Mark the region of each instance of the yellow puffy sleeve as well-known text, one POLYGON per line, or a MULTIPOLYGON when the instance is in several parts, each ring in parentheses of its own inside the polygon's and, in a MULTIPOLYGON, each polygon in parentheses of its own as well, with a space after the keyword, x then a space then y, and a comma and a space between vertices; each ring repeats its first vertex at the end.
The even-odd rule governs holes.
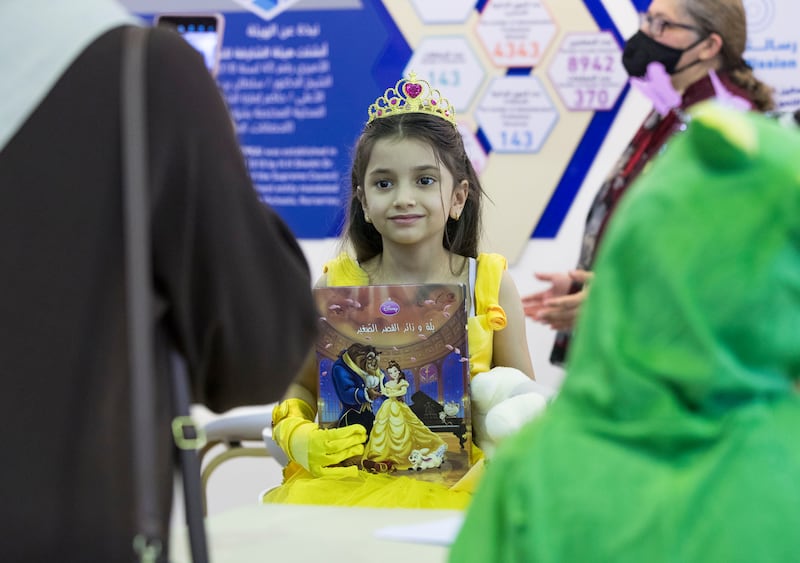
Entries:
POLYGON ((476 315, 468 320, 469 334, 470 367, 471 375, 487 371, 492 367, 493 339, 494 331, 505 329, 507 322, 506 313, 499 304, 499 291, 503 273, 507 268, 507 261, 505 257, 499 254, 489 253, 481 253, 478 257, 478 262, 475 286, 475 311, 476 315))
POLYGON ((366 272, 361 268, 356 260, 348 254, 343 252, 333 259, 325 263, 323 267, 323 271, 327 276, 327 284, 330 286, 363 286, 369 284, 369 278, 366 272))

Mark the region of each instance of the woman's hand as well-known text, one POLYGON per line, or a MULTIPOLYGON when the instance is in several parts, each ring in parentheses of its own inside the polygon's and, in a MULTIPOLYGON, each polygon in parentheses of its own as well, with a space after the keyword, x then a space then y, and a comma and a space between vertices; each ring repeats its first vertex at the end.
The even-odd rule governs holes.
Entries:
POLYGON ((551 286, 544 290, 521 298, 525 315, 535 321, 548 325, 555 330, 569 330, 573 329, 582 303, 588 294, 589 283, 593 277, 594 273, 583 270, 575 270, 568 273, 536 273, 535 276, 538 280, 551 282, 551 286), (582 284, 582 289, 576 293, 569 294, 569 291, 573 283, 582 284))

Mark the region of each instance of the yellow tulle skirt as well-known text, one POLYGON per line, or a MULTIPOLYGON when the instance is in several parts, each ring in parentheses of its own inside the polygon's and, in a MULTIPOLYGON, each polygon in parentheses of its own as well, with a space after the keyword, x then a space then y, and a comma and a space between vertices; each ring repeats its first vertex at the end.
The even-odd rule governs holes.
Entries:
POLYGON ((477 464, 456 486, 448 487, 438 483, 425 481, 395 473, 391 474, 371 473, 362 470, 354 477, 315 477, 298 465, 291 463, 284 472, 285 480, 283 484, 266 492, 261 499, 263 503, 305 504, 394 508, 465 509, 471 500, 474 481, 482 468, 482 463, 477 464))

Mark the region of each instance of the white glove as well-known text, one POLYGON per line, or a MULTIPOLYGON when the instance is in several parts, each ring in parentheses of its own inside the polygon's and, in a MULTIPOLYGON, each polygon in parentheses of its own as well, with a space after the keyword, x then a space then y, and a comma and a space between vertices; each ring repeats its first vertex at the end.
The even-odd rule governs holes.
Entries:
POLYGON ((486 372, 478 374, 471 379, 472 417, 473 431, 477 445, 482 449, 487 458, 492 458, 499 442, 514 433, 544 410, 547 400, 542 388, 534 381, 517 369, 505 367, 496 367, 486 372))

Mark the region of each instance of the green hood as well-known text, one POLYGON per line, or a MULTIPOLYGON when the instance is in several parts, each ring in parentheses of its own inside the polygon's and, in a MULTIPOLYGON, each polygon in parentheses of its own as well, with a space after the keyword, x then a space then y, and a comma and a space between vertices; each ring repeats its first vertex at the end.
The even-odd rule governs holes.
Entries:
POLYGON ((562 392, 544 415, 501 446, 488 468, 451 553, 451 562, 591 562, 750 563, 800 560, 800 399, 796 385, 800 373, 800 134, 760 115, 739 113, 709 103, 696 108, 685 132, 676 134, 621 202, 598 254, 595 279, 580 318, 562 392))
POLYGON ((655 160, 623 202, 597 258, 596 279, 580 323, 561 399, 573 410, 580 412, 587 426, 642 447, 672 449, 719 438, 727 419, 749 406, 793 394, 793 381, 800 377, 800 135, 756 114, 741 114, 709 103, 696 108, 696 116, 685 134, 677 136, 663 156, 655 160))

